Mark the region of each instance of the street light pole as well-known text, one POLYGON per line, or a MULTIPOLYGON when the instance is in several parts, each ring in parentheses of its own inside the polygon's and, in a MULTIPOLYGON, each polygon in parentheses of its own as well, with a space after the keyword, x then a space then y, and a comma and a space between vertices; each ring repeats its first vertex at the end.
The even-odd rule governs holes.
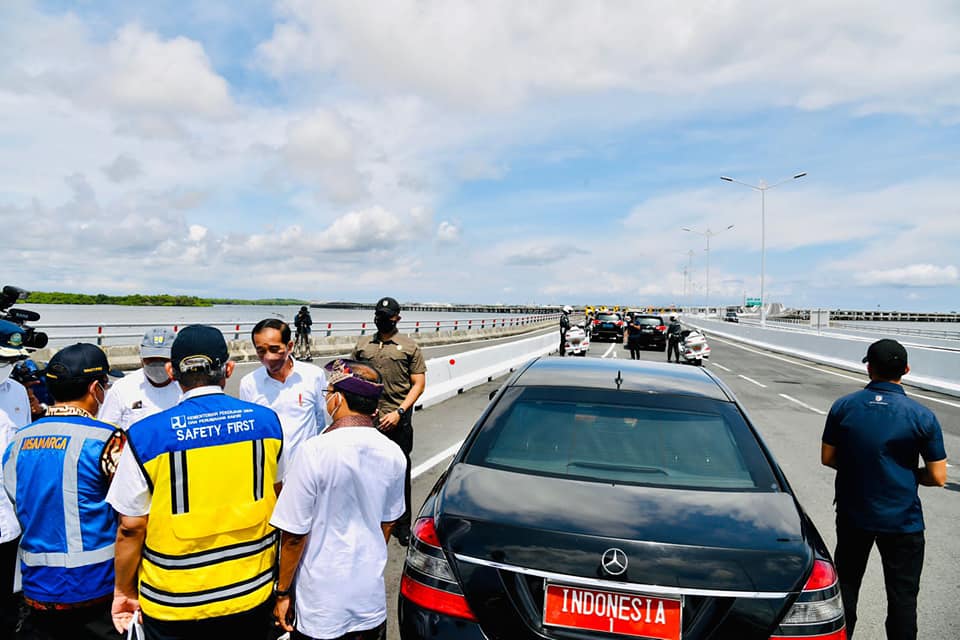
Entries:
POLYGON ((767 190, 774 188, 789 181, 800 179, 808 174, 805 172, 801 172, 771 185, 769 185, 762 179, 758 185, 749 184, 732 178, 727 176, 721 176, 721 180, 739 184, 760 192, 761 194, 761 270, 760 293, 760 316, 762 328, 766 326, 766 312, 765 307, 766 303, 765 292, 765 194, 767 190))
POLYGON ((716 232, 713 231, 708 227, 705 232, 697 231, 687 227, 682 228, 682 230, 700 235, 706 237, 706 252, 707 256, 706 273, 706 305, 708 315, 709 313, 710 273, 710 238, 731 229, 735 226, 734 225, 730 225, 720 231, 716 232))

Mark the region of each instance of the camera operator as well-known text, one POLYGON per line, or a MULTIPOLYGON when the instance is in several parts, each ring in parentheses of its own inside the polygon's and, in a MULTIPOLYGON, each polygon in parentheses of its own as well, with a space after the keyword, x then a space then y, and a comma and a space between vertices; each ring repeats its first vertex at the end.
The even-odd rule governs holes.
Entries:
MULTIPOLYGON (((10 376, 17 362, 27 357, 23 344, 24 332, 17 324, 0 319, 0 457, 11 441, 16 430, 31 423, 31 411, 26 388, 10 376)), ((18 600, 14 595, 14 579, 17 551, 21 529, 12 505, 5 491, 0 491, 0 637, 12 638, 17 621, 18 600)))

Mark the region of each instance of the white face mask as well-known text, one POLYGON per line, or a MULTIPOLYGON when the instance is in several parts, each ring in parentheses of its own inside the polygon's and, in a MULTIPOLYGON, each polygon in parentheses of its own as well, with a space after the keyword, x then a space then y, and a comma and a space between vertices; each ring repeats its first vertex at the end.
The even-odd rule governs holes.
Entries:
POLYGON ((333 416, 339 408, 340 406, 339 404, 335 407, 332 413, 328 410, 329 397, 338 392, 333 392, 328 394, 327 398, 324 404, 324 408, 325 426, 328 426, 332 424, 334 420, 333 416))
POLYGON ((152 383, 158 386, 166 385, 170 380, 165 367, 165 363, 159 362, 161 363, 151 363, 143 366, 143 371, 146 378, 152 383))
POLYGON ((14 362, 0 362, 0 384, 3 384, 10 376, 14 367, 14 362))

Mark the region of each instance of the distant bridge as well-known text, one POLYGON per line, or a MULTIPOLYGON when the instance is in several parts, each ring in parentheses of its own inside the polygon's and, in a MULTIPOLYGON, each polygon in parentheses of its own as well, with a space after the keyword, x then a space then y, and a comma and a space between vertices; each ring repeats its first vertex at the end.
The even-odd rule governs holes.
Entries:
MULTIPOLYGON (((547 314, 559 312, 561 306, 512 305, 455 304, 407 302, 401 302, 401 306, 404 311, 437 312, 460 312, 506 314, 547 314)), ((333 301, 335 302, 310 302, 310 308, 329 309, 373 310, 376 303, 347 302, 333 301)))

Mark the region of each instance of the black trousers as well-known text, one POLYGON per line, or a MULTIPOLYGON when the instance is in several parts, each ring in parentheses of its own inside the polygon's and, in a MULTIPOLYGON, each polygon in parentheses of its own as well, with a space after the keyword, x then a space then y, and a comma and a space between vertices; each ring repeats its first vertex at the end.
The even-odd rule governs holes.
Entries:
POLYGON ((410 456, 413 446, 412 410, 405 412, 396 428, 390 431, 384 432, 386 436, 400 447, 404 454, 406 459, 405 486, 404 490, 405 498, 405 512, 396 523, 394 530, 394 535, 409 534, 412 522, 411 499, 411 460, 410 456))
POLYGON ((18 621, 20 598, 14 591, 14 581, 19 538, 0 544, 0 638, 12 638, 18 621))
POLYGON ((105 603, 95 606, 63 610, 40 610, 27 607, 27 615, 20 630, 12 637, 27 640, 116 640, 121 637, 114 628, 110 614, 110 603, 105 603))
POLYGON ((862 530, 837 517, 837 546, 834 556, 844 608, 848 638, 852 640, 857 620, 857 607, 860 588, 872 547, 876 543, 881 558, 887 601, 886 632, 888 640, 913 640, 917 638, 917 601, 924 556, 925 541, 923 532, 909 533, 881 533, 862 530))
MULTIPOLYGON (((264 640, 271 628, 271 613, 272 598, 250 610, 231 615, 199 620, 183 621, 172 621, 158 620, 143 614, 143 625, 145 640, 209 640, 213 638, 264 640)), ((114 631, 114 639, 120 638, 114 631)))
POLYGON ((668 346, 667 361, 669 362, 671 359, 671 355, 675 355, 676 361, 679 362, 680 360, 680 349, 679 351, 680 341, 678 340, 668 339, 668 346))
POLYGON ((561 329, 560 336, 559 353, 560 357, 565 356, 565 347, 566 331, 562 330, 561 329))
MULTIPOLYGON (((368 630, 347 633, 334 640, 384 640, 386 637, 386 624, 385 622, 375 628, 368 630)), ((305 635, 296 630, 291 635, 291 640, 319 640, 305 635)))

